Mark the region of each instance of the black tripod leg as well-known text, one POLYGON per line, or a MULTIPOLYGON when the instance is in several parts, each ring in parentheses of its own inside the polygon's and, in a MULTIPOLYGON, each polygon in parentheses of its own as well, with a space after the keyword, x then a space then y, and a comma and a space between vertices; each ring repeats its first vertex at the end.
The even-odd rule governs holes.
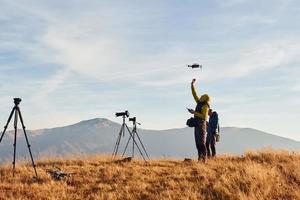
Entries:
POLYGON ((120 142, 122 135, 123 135, 124 138, 125 134, 125 124, 123 123, 121 128, 120 137, 117 148, 116 152, 116 156, 118 151, 119 148, 120 142))
POLYGON ((120 138, 121 130, 120 130, 115 144, 114 147, 112 155, 112 159, 114 157, 116 149, 119 139, 120 138))
POLYGON ((145 148, 145 147, 142 142, 138 133, 136 132, 135 132, 139 141, 140 142, 143 149, 148 159, 149 159, 149 156, 145 148))
POLYGON ((34 169, 36 177, 38 177, 38 175, 36 169, 36 165, 35 165, 31 150, 31 145, 29 143, 28 139, 23 120, 21 112, 19 108, 17 108, 17 110, 19 114, 20 119, 22 126, 25 137, 29 152, 31 159, 32 165, 34 169))
POLYGON ((0 143, 1 143, 4 135, 7 129, 10 122, 15 111, 15 107, 14 107, 11 112, 7 121, 6 125, 4 127, 4 131, 3 131, 0 139, 0 143))
POLYGON ((112 156, 113 160, 116 156, 117 154, 117 149, 120 143, 121 137, 121 135, 118 135, 118 136, 114 150, 112 156))
POLYGON ((132 131, 133 144, 131 145, 133 145, 132 150, 132 159, 134 156, 134 148, 135 150, 134 146, 135 147, 134 143, 135 139, 135 131, 132 131))
MULTIPOLYGON (((139 146, 135 140, 134 138, 133 141, 135 145, 136 145, 144 161, 146 161, 146 160, 139 146)), ((128 131, 131 136, 132 137, 133 137, 131 132, 130 131, 130 130, 126 124, 125 125, 128 131)))
POLYGON ((124 156, 128 147, 130 141, 132 137, 131 134, 130 136, 125 147, 124 151, 122 155, 122 158, 124 156))
POLYGON ((112 158, 114 159, 116 157, 118 150, 120 142, 122 136, 123 128, 124 125, 122 124, 118 137, 113 151, 112 158))
POLYGON ((15 113, 14 124, 15 133, 14 131, 14 142, 13 146, 14 146, 13 163, 13 176, 15 176, 15 168, 16 152, 16 146, 17 132, 17 128, 18 116, 17 109, 15 109, 15 113))

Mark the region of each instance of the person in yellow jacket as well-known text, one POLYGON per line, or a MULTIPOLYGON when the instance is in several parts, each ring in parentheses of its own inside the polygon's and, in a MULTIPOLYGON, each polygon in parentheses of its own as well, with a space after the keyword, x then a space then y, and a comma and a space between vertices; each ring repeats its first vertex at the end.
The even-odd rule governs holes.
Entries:
POLYGON ((199 97, 196 92, 194 84, 196 81, 196 79, 192 79, 191 86, 192 94, 197 105, 195 111, 192 111, 189 113, 194 114, 194 118, 196 119, 197 123, 194 130, 195 140, 198 153, 198 158, 199 162, 202 159, 205 163, 207 158, 206 141, 206 122, 208 118, 208 112, 210 108, 209 104, 211 99, 210 99, 209 95, 205 94, 203 94, 199 99, 199 97))

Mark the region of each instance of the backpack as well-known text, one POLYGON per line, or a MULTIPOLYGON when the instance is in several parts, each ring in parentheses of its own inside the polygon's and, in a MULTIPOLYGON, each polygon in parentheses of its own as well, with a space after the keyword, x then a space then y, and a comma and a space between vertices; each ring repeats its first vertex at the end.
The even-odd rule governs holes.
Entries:
POLYGON ((189 127, 196 127, 198 122, 198 120, 193 117, 189 118, 186 122, 186 125, 189 127))

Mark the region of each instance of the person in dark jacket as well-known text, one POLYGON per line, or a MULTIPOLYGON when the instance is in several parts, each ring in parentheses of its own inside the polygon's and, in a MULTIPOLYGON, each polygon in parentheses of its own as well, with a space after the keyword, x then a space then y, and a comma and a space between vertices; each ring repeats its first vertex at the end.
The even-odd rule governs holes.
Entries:
POLYGON ((196 79, 193 79, 191 85, 192 94, 197 105, 195 111, 190 111, 191 114, 194 114, 194 118, 197 120, 197 124, 195 128, 194 135, 195 133, 195 140, 198 153, 198 161, 202 160, 206 163, 207 155, 205 142, 206 136, 206 120, 208 119, 208 115, 210 98, 207 94, 204 94, 199 97, 196 92, 194 85, 196 79))
POLYGON ((219 132, 219 121, 217 112, 212 110, 213 109, 209 109, 208 116, 209 114, 209 120, 207 130, 206 146, 207 152, 207 156, 210 157, 215 157, 216 155, 216 137, 219 132))

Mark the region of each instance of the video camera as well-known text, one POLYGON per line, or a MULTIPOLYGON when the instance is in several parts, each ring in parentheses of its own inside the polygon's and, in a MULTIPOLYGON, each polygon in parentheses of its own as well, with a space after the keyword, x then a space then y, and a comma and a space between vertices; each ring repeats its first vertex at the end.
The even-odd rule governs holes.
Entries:
POLYGON ((139 124, 137 125, 141 125, 141 123, 139 123, 136 121, 136 117, 132 117, 134 118, 129 118, 129 121, 132 121, 134 125, 139 124))
POLYGON ((136 121, 136 117, 132 117, 134 118, 129 118, 129 121, 132 121, 134 124, 136 121))
POLYGON ((127 111, 123 112, 119 112, 119 114, 117 111, 116 115, 115 113, 116 117, 124 116, 122 117, 129 117, 130 113, 127 111))

